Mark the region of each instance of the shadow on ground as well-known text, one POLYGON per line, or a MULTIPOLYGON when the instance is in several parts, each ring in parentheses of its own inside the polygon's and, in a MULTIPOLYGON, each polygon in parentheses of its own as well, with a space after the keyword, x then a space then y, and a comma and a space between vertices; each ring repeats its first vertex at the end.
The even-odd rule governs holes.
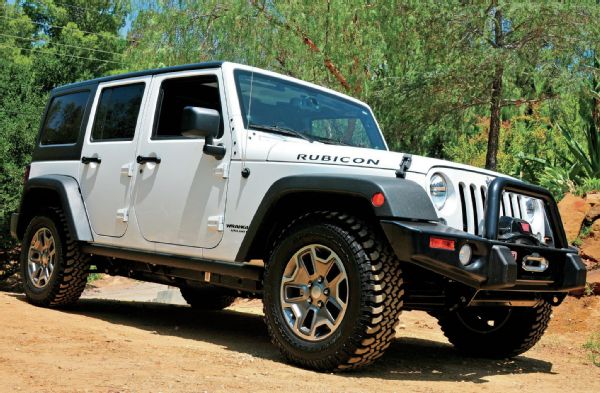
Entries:
MULTIPOLYGON (((229 350, 279 362, 285 361, 269 340, 262 316, 238 311, 198 312, 186 306, 93 299, 83 299, 68 309, 55 311, 88 316, 116 324, 130 326, 149 331, 155 334, 203 341, 224 346, 229 350)), ((382 359, 372 366, 353 372, 339 375, 397 380, 436 381, 462 381, 476 383, 487 383, 486 377, 509 374, 552 373, 552 363, 523 356, 512 359, 496 360, 476 358, 467 358, 460 355, 447 343, 416 338, 403 337, 395 340, 382 359)), ((13 295, 21 300, 26 301, 22 295, 13 295)))

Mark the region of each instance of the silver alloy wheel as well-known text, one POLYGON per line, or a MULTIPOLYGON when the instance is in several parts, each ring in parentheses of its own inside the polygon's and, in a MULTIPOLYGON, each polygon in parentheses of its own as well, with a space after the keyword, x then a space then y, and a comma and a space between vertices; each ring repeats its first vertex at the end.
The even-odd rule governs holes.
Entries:
POLYGON ((282 311, 288 325, 299 338, 311 341, 320 341, 331 335, 340 325, 346 311, 348 302, 348 278, 342 262, 338 255, 328 247, 317 244, 312 244, 302 248, 294 254, 287 264, 284 271, 280 290, 282 311))
POLYGON ((54 269, 56 254, 56 246, 54 238, 50 229, 44 227, 37 230, 32 238, 28 252, 28 277, 32 284, 37 288, 44 288, 48 283, 54 269))

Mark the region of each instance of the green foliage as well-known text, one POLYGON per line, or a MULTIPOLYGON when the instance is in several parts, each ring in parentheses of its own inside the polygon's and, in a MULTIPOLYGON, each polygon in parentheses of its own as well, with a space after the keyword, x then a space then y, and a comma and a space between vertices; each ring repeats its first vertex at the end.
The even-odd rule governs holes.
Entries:
POLYGON ((596 178, 600 176, 600 142, 598 133, 595 128, 590 125, 586 127, 585 132, 587 144, 587 148, 577 141, 572 131, 571 131, 566 127, 562 127, 557 123, 557 128, 561 131, 564 136, 567 145, 571 153, 574 158, 573 163, 576 169, 576 176, 580 176, 584 178, 596 178))
POLYGON ((591 235, 592 231, 592 230, 591 226, 588 226, 584 225, 581 230, 577 237, 573 242, 574 246, 580 247, 583 243, 584 240, 591 235))
POLYGON ((21 193, 24 168, 30 161, 30 155, 40 120, 41 114, 40 108, 44 106, 45 96, 33 83, 34 77, 30 66, 16 64, 0 57, 0 86, 4 86, 0 98, 0 248, 11 244, 8 234, 9 214, 17 210, 21 193))
POLYGON ((600 333, 595 333, 597 334, 592 335, 588 341, 584 344, 584 348, 588 351, 588 355, 590 359, 595 366, 600 367, 600 333))
POLYGON ((59 85, 102 75, 116 68, 122 68, 122 53, 127 43, 125 39, 118 36, 118 30, 124 25, 129 3, 121 0, 103 1, 54 1, 50 0, 20 1, 16 5, 0 0, 0 93, 0 172, 0 248, 9 248, 14 244, 9 235, 9 215, 18 209, 21 194, 24 169, 30 161, 30 155, 34 145, 49 90, 59 85))
POLYGON ((576 187, 574 191, 575 195, 583 196, 591 192, 600 192, 600 178, 584 178, 582 184, 576 187))

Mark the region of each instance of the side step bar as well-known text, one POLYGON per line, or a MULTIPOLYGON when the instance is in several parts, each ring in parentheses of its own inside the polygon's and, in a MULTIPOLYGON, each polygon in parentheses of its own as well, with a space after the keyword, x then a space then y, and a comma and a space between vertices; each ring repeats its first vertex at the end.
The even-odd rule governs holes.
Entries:
POLYGON ((163 253, 147 252, 102 245, 82 244, 81 251, 85 253, 119 259, 141 262, 156 265, 207 273, 211 273, 243 279, 257 281, 261 281, 264 269, 260 266, 222 261, 209 260, 200 258, 182 256, 163 253))

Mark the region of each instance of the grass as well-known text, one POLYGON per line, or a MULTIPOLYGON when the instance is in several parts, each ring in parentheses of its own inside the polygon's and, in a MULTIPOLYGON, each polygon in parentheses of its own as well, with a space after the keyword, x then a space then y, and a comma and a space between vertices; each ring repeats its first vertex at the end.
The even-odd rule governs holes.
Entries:
POLYGON ((89 284, 103 277, 103 275, 102 273, 94 272, 98 270, 97 269, 96 266, 92 265, 93 266, 90 266, 91 271, 88 275, 87 280, 87 284, 89 284))
POLYGON ((600 332, 592 335, 586 344, 584 344, 584 348, 587 349, 589 358, 595 366, 600 367, 600 332))
POLYGON ((592 232, 592 227, 590 226, 586 226, 584 225, 576 239, 572 242, 575 246, 580 247, 582 244, 584 239, 588 237, 589 237, 592 232))

